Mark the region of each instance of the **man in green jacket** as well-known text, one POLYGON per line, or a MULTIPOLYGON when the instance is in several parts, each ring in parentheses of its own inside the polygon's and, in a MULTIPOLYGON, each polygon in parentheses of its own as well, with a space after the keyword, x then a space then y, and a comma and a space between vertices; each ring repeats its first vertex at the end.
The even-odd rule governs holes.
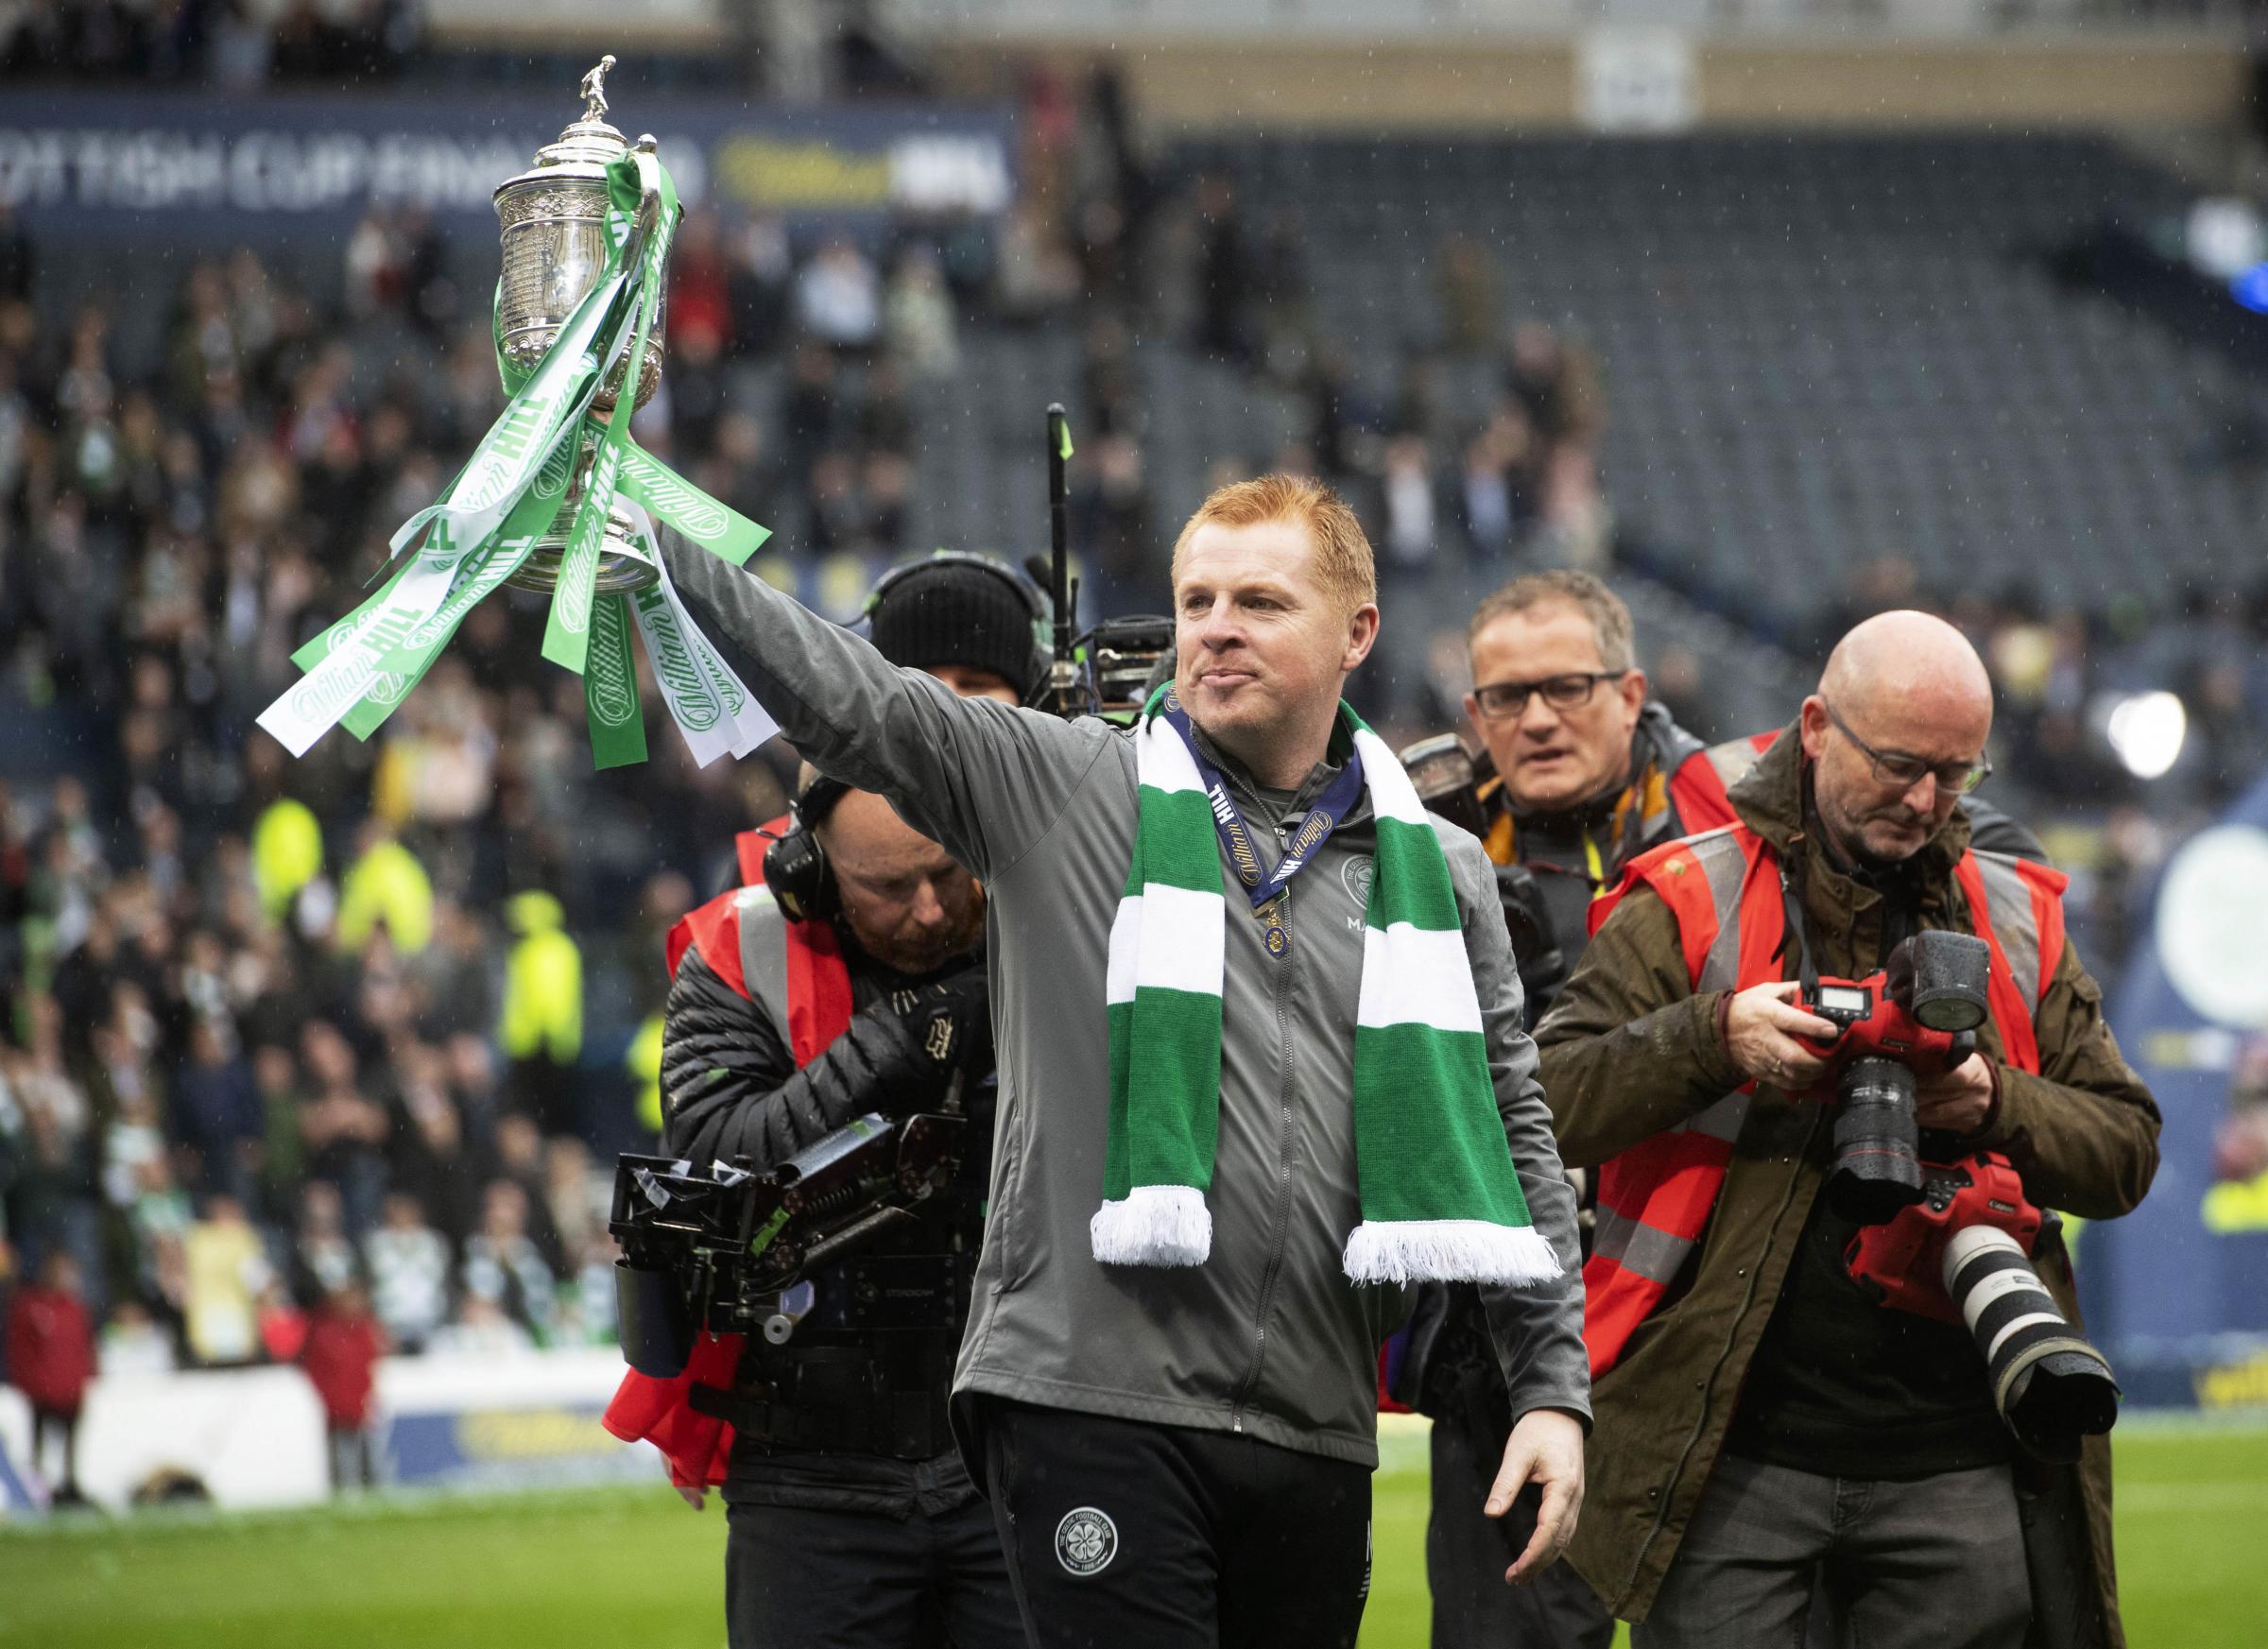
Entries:
MULTIPOLYGON (((2061 936, 2060 878, 2017 860, 1972 851, 1958 798, 1985 773, 1991 687, 1976 653, 1950 626, 1916 612, 1870 619, 1843 640, 1796 723, 1729 792, 1740 823, 1644 860, 1538 1032, 1542 1077, 1566 1162, 1615 1172, 1641 1163, 1722 1163, 1707 1223, 1680 1234, 1602 1209, 1598 1255, 1585 1272, 1596 1411, 1586 1512, 1568 1557, 1646 1649, 1799 1642, 1820 1576, 1852 1641, 1874 1645, 2122 1644, 2110 1545, 2108 1443, 2089 1436, 2078 1469, 2043 1467, 2019 1451, 1995 1410, 1984 1362, 1964 1327, 1881 1307, 1850 1277, 1843 1255, 1856 1229, 1819 1196, 1831 1157, 1832 1088, 1815 1046, 1835 1029, 1794 1004, 1800 943, 1753 945, 1751 934, 1798 920, 1821 973, 1863 978, 1906 933, 1946 927, 1992 936, 2006 1006, 1979 1032, 1979 1053, 1917 1087, 1924 1158, 1948 1161, 1985 1148, 2011 1159, 2033 1203, 2097 1219, 2136 1206, 2156 1173, 2158 1113, 2104 1022, 2100 988, 2061 936)), ((2067 1315, 2077 1321, 2068 1253, 2051 1228, 2032 1260, 2067 1315)))

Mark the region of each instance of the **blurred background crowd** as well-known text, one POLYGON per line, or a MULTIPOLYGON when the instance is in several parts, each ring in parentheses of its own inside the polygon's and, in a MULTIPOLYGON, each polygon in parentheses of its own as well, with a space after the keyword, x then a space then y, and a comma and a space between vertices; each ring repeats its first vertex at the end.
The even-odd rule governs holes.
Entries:
MULTIPOLYGON (((0 1279, 70 1274, 105 1370, 296 1359, 327 1319, 369 1313, 400 1349, 602 1343, 612 1331, 607 1207, 613 1154, 651 1138, 667 926, 727 882, 731 833, 781 811, 785 753, 698 770, 659 725, 644 766, 593 773, 576 680, 540 661, 541 601, 484 602, 402 710, 367 744, 335 734, 294 763, 251 720, 295 676, 289 652, 357 600, 393 526, 430 499, 501 407, 487 306, 493 241, 447 233, 415 208, 374 208, 326 255, 157 251, 129 280, 63 258, 0 206, 0 721, 10 750, 0 798, 0 1279)), ((1070 400, 1077 431, 1074 521, 1088 617, 1160 608, 1177 524, 1210 485, 1274 468, 1321 475, 1356 503, 1379 553, 1392 645, 1357 683, 1366 712, 1405 739, 1458 723, 1464 616, 1486 588, 1538 565, 1594 569, 1632 596, 1658 691, 1689 728, 1722 738, 1784 720, 1826 644, 1858 615, 1903 604, 1939 609, 1974 636, 1999 679, 1998 782, 2077 877, 2080 932, 2106 975, 2127 945, 2131 895, 2176 833, 2262 765, 2268 597, 2256 559, 2174 591, 2067 577, 2015 550, 1989 564, 1909 551, 1892 530, 1854 531, 1762 593, 1726 580, 1725 523, 1677 514, 1647 473, 1676 384, 1624 384, 1638 350, 1528 247, 1437 204, 1362 231, 1430 161, 1339 178, 1331 154, 1144 143, 1114 77, 1031 73, 1019 86, 1017 200, 1002 218, 902 214, 854 233, 703 204, 685 218, 669 276, 667 379, 637 438, 776 535, 758 568, 844 620, 890 560, 938 545, 1021 555, 1040 542, 1040 407, 1070 400)), ((0 75, 230 84, 396 68, 418 50, 416 5, 119 4, 0 6, 0 75)), ((1728 337, 1730 394, 1764 357, 1728 337)))

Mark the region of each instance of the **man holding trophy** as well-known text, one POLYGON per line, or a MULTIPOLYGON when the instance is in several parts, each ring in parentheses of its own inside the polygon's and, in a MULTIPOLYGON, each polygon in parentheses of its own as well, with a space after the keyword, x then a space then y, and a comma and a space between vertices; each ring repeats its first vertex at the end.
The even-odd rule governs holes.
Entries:
POLYGON ((1524 1581, 1555 1558, 1576 1520, 1588 1405, 1571 1195, 1559 1172, 1489 867, 1469 836, 1429 821, 1399 764, 1338 697, 1378 629, 1368 545, 1350 511, 1316 485, 1274 476, 1217 491, 1185 528, 1176 553, 1177 669, 1132 733, 955 696, 670 532, 659 543, 687 608, 821 773, 877 794, 984 880, 1001 1089, 989 1216, 954 1392, 954 1434, 990 1497, 1034 1644, 1352 1644, 1366 1590, 1376 1348, 1405 1309, 1403 1284, 1444 1278, 1480 1282, 1516 1416, 1489 1511, 1540 1485, 1538 1531, 1516 1567, 1524 1581))
MULTIPOLYGON (((644 756, 629 638, 642 640, 667 707, 698 761, 747 754, 781 726, 827 782, 875 794, 981 882, 999 1091, 990 1194, 949 1417, 962 1456, 989 1497, 1025 1627, 1034 1645, 1353 1645, 1367 1592, 1378 1348, 1419 1282, 1477 1283, 1513 1417, 1487 1514, 1536 1500, 1535 1532, 1506 1578, 1526 1582, 1556 1559, 1578 1516, 1589 1407, 1572 1197, 1561 1173, 1490 865, 1471 835, 1428 816, 1400 764, 1340 698, 1380 629, 1371 549, 1354 514, 1324 487, 1280 475, 1220 489, 1187 523, 1174 549, 1175 672, 1126 730, 957 696, 738 570, 765 534, 635 448, 628 417, 658 373, 662 276, 678 206, 650 138, 632 146, 604 121, 603 65, 585 81, 585 115, 497 194, 506 236, 496 340, 511 404, 438 501, 402 527, 381 589, 294 656, 307 675, 260 719, 296 755, 340 721, 364 738, 390 714, 473 604, 507 581, 553 593, 544 655, 583 675, 594 755, 603 767, 644 756)), ((655 1367, 676 1374, 697 1326, 679 1317, 644 1343, 655 1367)), ((713 1252, 747 1260, 782 1235, 771 1225, 713 1252)), ((688 1191, 687 1163, 654 1162, 644 1183, 688 1191)))

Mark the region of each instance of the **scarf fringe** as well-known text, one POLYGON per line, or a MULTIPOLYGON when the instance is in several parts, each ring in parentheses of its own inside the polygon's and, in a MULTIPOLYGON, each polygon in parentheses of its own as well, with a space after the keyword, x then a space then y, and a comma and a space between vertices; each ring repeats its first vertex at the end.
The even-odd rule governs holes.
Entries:
POLYGON ((1211 1223, 1202 1192, 1188 1186, 1153 1185, 1133 1187, 1125 1200, 1105 1202, 1091 1219, 1091 1246, 1093 1257, 1099 1263, 1162 1266, 1195 1266, 1205 1263, 1211 1251, 1211 1223))
POLYGON ((1487 1221, 1452 1219, 1426 1221, 1365 1221, 1349 1235, 1343 1257, 1347 1278, 1357 1284, 1384 1283, 1405 1285, 1422 1281, 1467 1281, 1516 1285, 1540 1283, 1560 1277, 1564 1270, 1549 1241, 1532 1227, 1507 1227, 1487 1221))

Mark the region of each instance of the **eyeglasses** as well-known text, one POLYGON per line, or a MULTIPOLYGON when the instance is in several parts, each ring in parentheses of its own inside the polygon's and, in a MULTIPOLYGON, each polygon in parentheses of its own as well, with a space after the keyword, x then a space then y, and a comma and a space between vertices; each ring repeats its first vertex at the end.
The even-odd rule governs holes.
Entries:
POLYGON ((1910 789, 1926 775, 1933 776, 1940 787, 1961 795, 1976 791, 1994 771, 1988 756, 1981 752, 1973 761, 1960 760, 1933 764, 1912 754, 1881 750, 1861 738, 1824 697, 1820 700, 1831 724, 1869 760, 1872 776, 1877 782, 1901 790, 1910 789))
POLYGON ((1598 682, 1621 679, 1631 672, 1620 670, 1571 673, 1529 682, 1501 682, 1476 687, 1473 695, 1483 715, 1490 719, 1505 719, 1523 713, 1532 696, 1540 695, 1547 705, 1558 711, 1578 709, 1591 699, 1598 682))

